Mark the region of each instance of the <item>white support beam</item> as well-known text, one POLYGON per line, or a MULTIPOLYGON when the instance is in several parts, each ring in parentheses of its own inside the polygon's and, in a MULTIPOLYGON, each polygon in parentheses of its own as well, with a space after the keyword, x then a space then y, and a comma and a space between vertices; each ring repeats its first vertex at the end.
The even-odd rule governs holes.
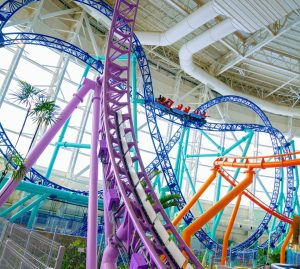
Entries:
POLYGON ((80 176, 88 170, 89 170, 90 166, 89 164, 81 170, 75 175, 74 174, 74 178, 76 178, 80 176))
MULTIPOLYGON (((2 105, 6 95, 9 89, 10 84, 13 79, 14 75, 20 61, 20 60, 25 48, 25 46, 21 47, 23 48, 18 48, 17 52, 16 52, 9 68, 9 71, 6 76, 2 86, 1 88, 0 97, 0 109, 2 105)), ((39 5, 34 14, 34 17, 31 23, 27 27, 26 31, 31 32, 33 28, 33 27, 37 21, 39 16, 45 0, 42 0, 39 4, 39 5)))
POLYGON ((65 9, 67 10, 62 10, 55 12, 45 14, 40 16, 41 21, 42 20, 49 19, 55 17, 62 16, 74 13, 81 10, 80 9, 79 7, 75 7, 77 8, 65 9))
MULTIPOLYGON (((80 124, 80 128, 77 134, 76 141, 74 142, 78 143, 81 143, 86 130, 85 131, 86 127, 90 113, 92 102, 91 103, 92 96, 93 95, 89 94, 84 112, 83 113, 80 124)), ((74 172, 80 149, 76 148, 75 148, 73 152, 71 157, 71 161, 69 165, 68 172, 68 174, 72 179, 74 175, 74 172)))
MULTIPOLYGON (((56 87, 55 88, 55 91, 53 95, 53 100, 56 100, 60 90, 67 68, 67 67, 69 63, 70 57, 69 53, 65 58, 63 54, 62 53, 59 63, 60 66, 62 64, 60 72, 57 72, 53 78, 51 84, 52 88, 56 87)), ((82 27, 85 14, 85 12, 82 12, 79 18, 77 24, 76 22, 75 30, 70 37, 69 42, 72 44, 76 45, 76 40, 80 31, 81 27, 82 27)), ((59 69, 60 68, 56 69, 59 70, 59 69)))
POLYGON ((85 14, 84 17, 84 19, 88 33, 89 36, 92 43, 93 48, 96 55, 96 56, 100 56, 101 54, 99 47, 98 47, 96 39, 91 27, 87 14, 85 14))
POLYGON ((239 55, 237 56, 232 60, 226 64, 224 66, 218 73, 217 75, 219 75, 223 73, 234 66, 253 54, 254 53, 259 50, 266 45, 279 37, 283 34, 299 24, 300 22, 300 17, 288 26, 280 30, 277 34, 278 35, 274 35, 268 34, 270 35, 251 49, 246 52, 245 55, 239 55))
POLYGON ((199 84, 186 93, 180 97, 178 98, 178 102, 182 101, 183 100, 197 90, 202 87, 203 87, 203 84, 199 83, 199 84))
MULTIPOLYGON (((44 20, 60 16, 71 14, 75 12, 80 11, 80 9, 78 6, 77 8, 67 9, 45 14, 44 15, 40 15, 39 18, 40 20, 44 20)), ((12 20, 6 23, 4 27, 5 28, 19 25, 29 23, 32 19, 32 17, 27 17, 26 19, 14 20, 12 20)))
POLYGON ((265 96, 263 97, 266 98, 275 93, 279 90, 286 86, 299 77, 299 75, 298 75, 294 77, 287 81, 288 82, 283 83, 283 84, 272 91, 265 96))

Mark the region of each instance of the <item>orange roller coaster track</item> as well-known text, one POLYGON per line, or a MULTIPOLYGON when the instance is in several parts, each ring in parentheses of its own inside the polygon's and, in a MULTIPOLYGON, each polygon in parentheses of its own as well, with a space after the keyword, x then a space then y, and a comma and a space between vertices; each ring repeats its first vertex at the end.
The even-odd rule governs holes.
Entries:
POLYGON ((286 157, 289 157, 293 155, 300 155, 300 151, 295 152, 283 154, 266 156, 244 157, 221 157, 217 158, 214 162, 214 165, 220 167, 233 167, 237 168, 256 169, 260 168, 261 169, 271 168, 284 167, 300 165, 300 158, 290 159, 286 159, 286 157), (270 159, 274 159, 271 162, 270 159))
MULTIPOLYGON (((266 156, 244 157, 220 157, 215 160, 211 175, 186 206, 178 213, 177 217, 173 220, 173 224, 176 226, 187 212, 200 197, 202 194, 212 182, 215 178, 217 173, 218 173, 233 186, 233 190, 228 193, 219 201, 183 230, 182 237, 188 246, 190 245, 191 239, 195 232, 197 231, 237 196, 239 197, 238 201, 240 201, 241 195, 244 195, 261 208, 270 214, 290 225, 290 231, 282 247, 281 254, 281 262, 284 262, 285 256, 284 252, 288 241, 290 239, 294 224, 293 220, 271 208, 257 197, 253 193, 246 189, 252 182, 254 173, 253 169, 261 169, 294 166, 300 165, 300 156, 298 158, 290 159, 291 156, 300 155, 300 150, 296 152, 266 156), (246 168, 246 178, 240 182, 236 181, 230 174, 225 171, 223 167, 246 168)), ((225 263, 227 248, 226 243, 223 247, 222 264, 225 263)), ((233 222, 236 216, 238 208, 237 206, 231 217, 233 222)), ((228 228, 227 234, 224 240, 228 239, 232 228, 228 228)))
MULTIPOLYGON (((275 217, 287 223, 292 224, 293 222, 293 220, 278 212, 272 209, 266 204, 251 192, 247 189, 246 189, 241 193, 243 194, 253 202, 261 208, 263 209, 275 217)), ((223 178, 233 186, 236 186, 238 183, 234 178, 223 169, 220 168, 218 171, 219 174, 222 175, 223 178)))

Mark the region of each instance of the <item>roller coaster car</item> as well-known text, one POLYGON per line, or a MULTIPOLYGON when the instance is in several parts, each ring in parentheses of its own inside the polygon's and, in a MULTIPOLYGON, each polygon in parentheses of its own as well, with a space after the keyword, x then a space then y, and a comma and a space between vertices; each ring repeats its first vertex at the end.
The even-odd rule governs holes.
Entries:
POLYGON ((188 114, 191 108, 192 107, 188 106, 184 108, 183 112, 188 114))
POLYGON ((175 108, 171 109, 176 113, 182 115, 187 115, 190 110, 190 107, 189 106, 184 108, 182 111, 183 105, 181 104, 179 105, 175 108))
POLYGON ((207 117, 206 112, 205 110, 202 114, 200 111, 196 110, 195 113, 191 113, 191 115, 190 113, 191 117, 201 120, 201 123, 204 124, 206 123, 206 119, 205 118, 207 117))
POLYGON ((107 146, 106 141, 107 140, 104 139, 100 140, 100 147, 99 154, 98 156, 103 164, 108 164, 109 157, 108 150, 107 146))
POLYGON ((154 100, 159 104, 164 105, 164 104, 167 100, 164 96, 160 95, 159 97, 154 100))
POLYGON ((201 124, 205 124, 207 122, 204 116, 201 116, 195 113, 192 113, 188 115, 192 116, 191 117, 195 119, 200 120, 201 124))
POLYGON ((183 106, 183 104, 178 104, 180 105, 177 105, 176 109, 178 110, 182 110, 183 106))
POLYGON ((164 104, 167 108, 171 108, 174 103, 174 101, 172 99, 168 98, 168 99, 164 104))
POLYGON ((156 103, 155 101, 155 106, 159 107, 162 110, 169 112, 174 102, 173 100, 169 98, 167 99, 164 97, 160 95, 159 97, 155 99, 156 103))

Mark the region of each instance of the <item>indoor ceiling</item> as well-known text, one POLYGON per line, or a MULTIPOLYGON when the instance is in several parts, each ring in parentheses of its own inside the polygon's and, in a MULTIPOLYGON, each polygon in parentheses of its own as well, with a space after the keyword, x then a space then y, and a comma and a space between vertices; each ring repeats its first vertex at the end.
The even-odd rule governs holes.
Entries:
MULTIPOLYGON (((283 2, 294 10, 280 19, 251 34, 240 31, 230 35, 195 54, 193 58, 194 63, 236 90, 289 107, 299 107, 300 89, 299 67, 300 53, 299 49, 300 41, 300 1, 278 0, 274 10, 281 10, 283 2)), ((195 0, 141 0, 139 6, 136 29, 138 31, 164 32, 209 1, 195 0)), ((166 47, 158 46, 144 46, 150 59, 176 73, 181 71, 178 55, 179 50, 185 43, 224 19, 224 15, 218 17, 171 45, 166 47)), ((257 1, 245 0, 244 3, 248 2, 254 6, 257 1)), ((235 4, 242 1, 226 1, 235 4)), ((115 1, 108 1, 112 6, 115 1)), ((271 1, 261 1, 266 3, 271 1)))
MULTIPOLYGON (((300 53, 299 49, 300 41, 300 0, 265 0, 266 6, 272 2, 272 9, 265 11, 262 17, 267 18, 272 13, 277 13, 277 18, 282 12, 293 10, 283 17, 251 33, 243 31, 237 31, 210 45, 193 55, 193 63, 237 91, 257 97, 274 103, 292 108, 300 108, 300 88, 299 67, 300 53)), ((79 45, 92 54, 104 54, 103 43, 108 32, 104 26, 82 10, 74 1, 64 0, 65 1, 56 0, 52 1, 45 1, 37 18, 36 13, 40 4, 38 3, 33 4, 13 18, 9 25, 17 25, 25 29, 36 17, 37 23, 33 27, 33 31, 48 33, 79 45), (94 36, 94 42, 91 37, 87 24, 88 20, 94 36), (95 44, 101 44, 101 48, 95 48, 95 44), (58 13, 61 9, 68 10, 63 13, 58 13)), ((136 26, 136 31, 151 32, 164 32, 210 1, 196 0, 140 0, 136 26)), ((213 19, 178 41, 169 46, 144 46, 150 60, 152 64, 173 76, 181 74, 181 78, 195 86, 201 82, 197 79, 184 73, 180 66, 179 51, 182 46, 208 29, 224 20, 225 16, 221 15, 213 19)), ((247 4, 252 11, 259 8, 259 1, 243 0, 243 5, 247 4)), ((227 1, 227 5, 237 5, 242 1, 233 0, 227 1)), ((109 5, 115 5, 115 0, 108 0, 109 5)), ((266 18, 265 25, 269 22, 266 18)))

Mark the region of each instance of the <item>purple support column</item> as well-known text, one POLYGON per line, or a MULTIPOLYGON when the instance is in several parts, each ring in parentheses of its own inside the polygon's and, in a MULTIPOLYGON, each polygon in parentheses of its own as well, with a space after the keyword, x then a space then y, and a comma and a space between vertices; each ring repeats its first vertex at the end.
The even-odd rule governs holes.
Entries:
MULTIPOLYGON (((77 93, 75 93, 72 99, 61 113, 57 120, 50 129, 49 128, 42 138, 30 152, 27 159, 25 161, 25 165, 28 171, 40 156, 48 145, 68 118, 78 105, 83 99, 90 89, 96 89, 96 83, 88 79, 85 79, 81 88, 77 93)), ((0 207, 3 205, 19 183, 19 181, 10 178, 3 187, 0 191, 0 207)))
POLYGON ((145 259, 141 253, 133 253, 131 256, 130 265, 130 269, 146 269, 148 268, 148 264, 147 263, 145 260, 145 259))
POLYGON ((101 264, 101 269, 117 269, 117 260, 119 252, 117 247, 115 247, 112 241, 114 240, 110 237, 113 235, 113 224, 111 221, 109 214, 109 190, 107 190, 105 184, 105 180, 103 180, 103 188, 104 214, 105 233, 106 239, 106 245, 105 249, 103 253, 101 264))
POLYGON ((100 89, 101 85, 97 84, 96 88, 94 90, 94 96, 92 100, 93 104, 92 115, 92 130, 91 141, 90 164, 90 174, 89 191, 88 214, 87 244, 86 269, 97 269, 97 236, 98 222, 97 224, 98 216, 98 155, 99 133, 99 128, 100 118, 99 120, 100 112, 100 89))

